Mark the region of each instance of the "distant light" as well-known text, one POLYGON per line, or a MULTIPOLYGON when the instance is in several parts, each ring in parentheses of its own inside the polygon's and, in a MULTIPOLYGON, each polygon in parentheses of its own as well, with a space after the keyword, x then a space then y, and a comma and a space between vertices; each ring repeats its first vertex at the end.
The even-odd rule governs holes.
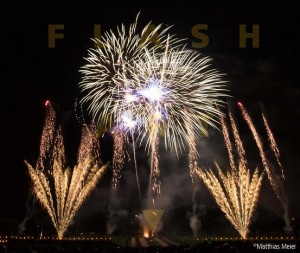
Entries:
POLYGON ((241 102, 240 101, 237 103, 239 107, 242 107, 243 106, 241 102))
POLYGON ((48 100, 46 100, 45 103, 45 107, 48 107, 50 105, 50 101, 48 100))
POLYGON ((149 238, 149 234, 147 230, 145 233, 144 231, 144 236, 145 238, 149 238))

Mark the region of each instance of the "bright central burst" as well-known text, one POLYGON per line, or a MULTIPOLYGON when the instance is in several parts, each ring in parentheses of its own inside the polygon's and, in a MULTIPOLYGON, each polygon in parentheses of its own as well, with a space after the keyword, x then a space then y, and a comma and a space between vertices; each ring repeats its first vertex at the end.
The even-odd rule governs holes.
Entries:
MULTIPOLYGON (((166 148, 174 151, 178 154, 183 152, 185 148, 192 143, 191 138, 197 138, 206 131, 202 123, 215 127, 220 111, 214 106, 223 103, 221 99, 227 95, 222 74, 211 67, 211 59, 194 50, 188 49, 182 40, 169 33, 170 27, 162 29, 163 25, 159 25, 153 30, 149 29, 150 23, 142 29, 141 33, 137 33, 137 22, 134 22, 127 30, 123 24, 115 33, 111 30, 107 32, 97 41, 101 46, 96 49, 89 49, 85 65, 79 70, 82 74, 82 80, 79 85, 82 91, 83 97, 82 102, 88 104, 88 109, 96 122, 121 129, 124 134, 128 132, 139 142, 145 141, 148 150, 151 154, 151 176, 159 176, 158 155, 159 136, 163 136, 166 148)), ((154 191, 159 192, 159 183, 154 191)))
POLYGON ((101 47, 89 49, 85 65, 79 70, 82 74, 82 80, 79 85, 83 94, 82 102, 88 104, 88 109, 96 121, 105 125, 123 125, 133 127, 128 121, 124 121, 124 114, 131 115, 131 120, 135 122, 133 130, 142 133, 141 140, 148 137, 148 144, 151 145, 151 131, 153 127, 153 121, 162 120, 159 125, 161 132, 165 137, 165 144, 177 153, 183 151, 184 146, 189 142, 189 131, 184 124, 188 119, 191 123, 190 129, 197 136, 204 131, 201 120, 215 127, 216 120, 220 113, 213 105, 222 103, 221 98, 227 96, 222 74, 211 67, 211 58, 204 56, 197 51, 190 49, 180 40, 169 34, 170 27, 164 28, 160 25, 150 32, 149 24, 143 28, 141 33, 137 33, 137 23, 135 22, 127 29, 123 25, 117 28, 117 32, 110 31, 105 33, 98 41, 101 47), (155 37, 158 43, 153 43, 155 37))
POLYGON ((160 84, 160 80, 156 79, 149 79, 147 83, 146 82, 146 87, 138 92, 141 95, 146 99, 153 103, 156 102, 161 102, 161 101, 168 92, 163 90, 163 88, 160 84))

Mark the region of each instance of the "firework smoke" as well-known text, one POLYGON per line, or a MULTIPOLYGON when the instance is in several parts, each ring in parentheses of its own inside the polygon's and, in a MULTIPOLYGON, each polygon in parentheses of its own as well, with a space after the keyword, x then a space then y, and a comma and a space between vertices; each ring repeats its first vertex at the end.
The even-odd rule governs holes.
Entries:
POLYGON ((133 151, 134 163, 136 178, 138 190, 140 203, 141 208, 142 210, 142 201, 141 190, 139 178, 137 163, 136 152, 135 145, 135 141, 133 131, 131 131, 132 142, 133 146, 133 151))
POLYGON ((26 229, 26 224, 29 219, 33 216, 36 211, 35 202, 36 204, 36 202, 33 197, 31 193, 30 193, 27 198, 26 203, 26 215, 24 219, 22 221, 18 226, 18 234, 21 235, 23 234, 26 229))
POLYGON ((188 215, 190 228, 191 228, 195 237, 199 235, 199 230, 201 227, 201 221, 200 217, 204 215, 206 211, 206 206, 202 204, 202 205, 197 203, 196 198, 196 194, 198 190, 199 192, 199 187, 195 187, 193 191, 192 200, 193 205, 192 208, 192 212, 189 212, 188 215))
POLYGON ((109 214, 108 217, 108 221, 106 225, 106 233, 110 235, 117 229, 118 225, 119 222, 124 218, 128 216, 128 211, 124 210, 125 209, 116 210, 111 207, 110 206, 108 210, 109 214))

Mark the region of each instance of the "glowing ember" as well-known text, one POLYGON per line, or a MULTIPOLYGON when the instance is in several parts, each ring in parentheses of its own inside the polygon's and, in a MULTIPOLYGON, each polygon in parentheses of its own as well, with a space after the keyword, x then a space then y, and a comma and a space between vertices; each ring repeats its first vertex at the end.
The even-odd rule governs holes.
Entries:
POLYGON ((149 234, 150 235, 148 230, 145 228, 144 229, 144 234, 143 234, 145 238, 149 238, 149 234))

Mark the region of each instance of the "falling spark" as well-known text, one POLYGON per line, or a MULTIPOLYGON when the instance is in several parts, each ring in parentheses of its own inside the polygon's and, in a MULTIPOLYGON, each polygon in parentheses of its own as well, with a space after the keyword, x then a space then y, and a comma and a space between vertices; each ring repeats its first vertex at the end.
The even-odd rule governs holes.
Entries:
POLYGON ((151 144, 151 162, 150 160, 151 165, 150 182, 152 182, 153 198, 153 204, 155 204, 155 200, 160 194, 161 181, 160 180, 160 173, 158 155, 158 146, 159 142, 158 135, 158 129, 156 125, 154 125, 153 128, 153 134, 152 132, 153 136, 154 134, 153 141, 151 144))
MULTIPOLYGON (((290 218, 289 220, 288 209, 288 200, 284 189, 282 184, 283 184, 282 180, 279 179, 281 178, 276 177, 276 175, 269 164, 267 160, 267 158, 263 148, 263 145, 255 127, 248 113, 245 109, 241 102, 239 102, 238 105, 242 113, 243 118, 244 118, 248 125, 251 131, 258 148, 263 165, 268 177, 270 184, 274 191, 277 197, 281 203, 284 210, 284 218, 287 230, 291 231, 290 218)), ((268 135, 270 135, 270 129, 268 126, 268 124, 264 123, 267 131, 268 133, 269 131, 268 135)), ((270 142, 272 143, 271 139, 270 142)))
POLYGON ((75 117, 78 123, 83 124, 85 124, 85 121, 83 113, 82 103, 78 102, 78 101, 77 97, 75 100, 74 107, 74 111, 75 117), (79 112, 77 111, 79 110, 79 112), (78 108, 79 106, 79 109, 78 108))
POLYGON ((228 154, 230 165, 232 171, 237 171, 235 164, 233 152, 233 150, 230 139, 229 131, 225 121, 224 116, 220 116, 219 118, 221 123, 223 136, 224 140, 228 154))
POLYGON ((142 201, 141 190, 139 178, 137 163, 136 155, 135 144, 135 140, 133 131, 131 128, 131 135, 133 147, 134 164, 135 171, 136 175, 136 178, 138 190, 140 203, 141 208, 142 210, 142 201))
POLYGON ((234 118, 229 110, 229 117, 238 155, 240 159, 238 169, 236 169, 235 164, 233 148, 231 144, 228 127, 223 116, 219 117, 221 123, 224 140, 227 150, 231 169, 225 175, 216 163, 217 171, 217 175, 211 170, 196 170, 196 174, 201 178, 213 196, 216 202, 225 214, 227 218, 243 238, 246 239, 249 232, 249 227, 252 217, 252 216, 257 204, 262 183, 263 176, 264 172, 259 172, 258 168, 256 168, 252 176, 249 169, 245 166, 248 164, 246 159, 245 152, 234 118))
POLYGON ((282 195, 281 197, 280 191, 272 173, 271 169, 267 161, 267 160, 263 147, 263 145, 256 129, 249 115, 243 106, 241 102, 239 102, 238 105, 242 113, 242 115, 249 127, 253 135, 255 141, 259 150, 260 155, 263 165, 268 177, 270 183, 277 197, 281 200, 282 200, 282 195))
POLYGON ((263 177, 263 173, 260 173, 258 169, 256 169, 251 177, 250 170, 240 163, 237 173, 233 171, 228 171, 225 175, 217 164, 216 165, 218 173, 216 174, 211 170, 197 170, 195 171, 199 178, 201 178, 213 196, 216 202, 226 216, 226 217, 243 238, 246 239, 249 231, 249 226, 255 209, 257 204, 261 187, 263 177))
POLYGON ((191 131, 191 126, 189 121, 186 122, 186 127, 190 136, 188 145, 189 151, 189 156, 188 154, 189 162, 189 170, 192 183, 194 183, 194 175, 195 171, 198 167, 198 153, 196 147, 196 140, 193 131, 191 131))
POLYGON ((264 114, 262 112, 262 116, 263 120, 268 136, 271 146, 272 149, 274 153, 278 164, 281 170, 281 174, 283 179, 285 179, 283 168, 283 167, 280 161, 280 153, 278 148, 273 134, 266 118, 264 114))
POLYGON ((239 135, 238 129, 235 122, 234 118, 230 110, 229 112, 229 116, 232 128, 232 131, 234 136, 235 144, 237 148, 238 153, 240 161, 240 163, 244 164, 247 168, 247 163, 245 151, 243 147, 243 144, 239 135))
POLYGON ((123 166, 124 166, 126 157, 125 154, 125 149, 124 144, 125 146, 124 138, 125 138, 121 130, 115 129, 113 133, 114 147, 113 153, 113 157, 112 174, 113 172, 112 179, 112 186, 114 190, 116 190, 121 178, 121 174, 123 166))
POLYGON ((62 239, 67 229, 76 215, 77 211, 86 199, 89 194, 96 186, 99 180, 102 176, 107 166, 106 164, 102 166, 101 161, 96 161, 95 158, 93 148, 95 143, 92 135, 85 126, 83 130, 81 143, 78 156, 78 164, 72 169, 66 166, 66 160, 61 130, 59 127, 56 133, 53 143, 54 146, 49 167, 49 170, 40 170, 38 167, 34 168, 25 160, 33 186, 33 193, 48 213, 55 228, 59 239, 62 239))
POLYGON ((79 147, 78 154, 77 163, 79 164, 84 162, 89 156, 89 154, 93 146, 92 138, 90 138, 90 134, 91 134, 86 124, 84 124, 82 128, 82 135, 81 142, 79 147))
POLYGON ((45 168, 45 162, 48 157, 49 160, 49 153, 53 144, 55 128, 55 112, 49 100, 45 101, 46 113, 44 125, 40 142, 39 158, 38 156, 36 168, 39 170, 44 170, 45 168))

